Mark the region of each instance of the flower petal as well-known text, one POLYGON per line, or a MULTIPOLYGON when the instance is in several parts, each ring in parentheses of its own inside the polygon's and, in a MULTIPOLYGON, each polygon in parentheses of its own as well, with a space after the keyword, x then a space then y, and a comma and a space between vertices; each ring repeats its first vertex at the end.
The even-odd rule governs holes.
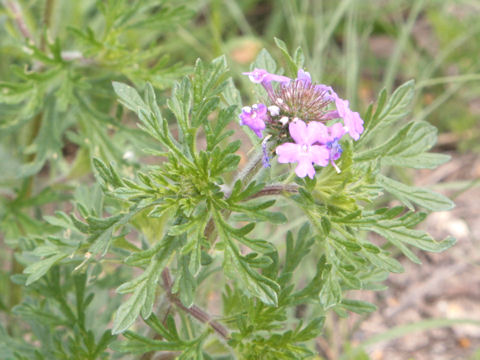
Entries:
POLYGON ((363 131, 364 130, 363 125, 363 121, 360 117, 359 113, 357 112, 351 112, 350 110, 350 114, 347 115, 344 119, 345 125, 347 126, 349 135, 355 140, 355 141, 359 139, 360 135, 363 131))
POLYGON ((255 68, 253 71, 249 72, 244 72, 241 74, 249 76, 249 78, 252 82, 257 83, 262 83, 263 85, 267 85, 271 82, 274 81, 282 83, 287 83, 291 81, 291 79, 285 76, 278 75, 269 73, 269 72, 264 69, 255 68))
POLYGON ((317 142, 324 144, 325 143, 330 140, 329 139, 328 128, 323 124, 319 122, 313 121, 311 121, 307 126, 307 145, 311 145, 317 142))
POLYGON ((278 155, 278 159, 277 159, 279 163, 289 163, 298 161, 300 150, 301 152, 300 145, 292 143, 285 143, 281 145, 279 145, 276 149, 276 154, 278 155))
POLYGON ((268 73, 266 70, 262 69, 255 68, 253 71, 249 72, 244 72, 241 74, 249 76, 250 81, 251 81, 255 83, 261 83, 264 79, 266 75, 268 73))
POLYGON ((297 119, 290 123, 289 128, 289 132, 291 136, 297 144, 306 144, 307 142, 307 126, 304 121, 300 120, 301 119, 297 119))
POLYGON ((335 98, 335 103, 337 108, 338 114, 343 118, 348 114, 346 113, 351 112, 349 108, 349 104, 348 100, 344 100, 338 97, 335 98))
POLYGON ((270 81, 268 82, 275 81, 281 83, 288 83, 292 80, 291 79, 285 76, 273 74, 268 73, 268 74, 264 80, 265 81, 270 81))
POLYGON ((302 178, 303 178, 308 175, 312 180, 315 174, 315 170, 312 164, 309 160, 305 159, 301 161, 300 161, 295 170, 296 175, 302 178))
POLYGON ((264 130, 266 126, 264 120, 268 119, 266 105, 259 103, 261 104, 256 104, 251 107, 244 107, 241 114, 239 115, 240 121, 240 125, 245 125, 249 127, 258 137, 262 138, 262 130, 264 130))
POLYGON ((310 151, 311 157, 312 162, 320 166, 327 166, 329 162, 330 156, 330 151, 324 146, 316 145, 314 145, 310 147, 310 151))
POLYGON ((267 106, 265 104, 261 103, 259 103, 258 105, 257 103, 256 111, 259 117, 263 119, 266 116, 267 112, 267 106))
POLYGON ((329 127, 329 132, 332 139, 332 140, 335 139, 339 140, 345 133, 346 132, 344 126, 343 127, 341 123, 335 123, 329 127))
POLYGON ((363 121, 360 117, 359 112, 353 112, 349 107, 349 101, 341 99, 337 97, 335 101, 338 113, 343 118, 345 126, 347 127, 347 131, 351 137, 355 140, 359 139, 360 135, 363 131, 363 121))

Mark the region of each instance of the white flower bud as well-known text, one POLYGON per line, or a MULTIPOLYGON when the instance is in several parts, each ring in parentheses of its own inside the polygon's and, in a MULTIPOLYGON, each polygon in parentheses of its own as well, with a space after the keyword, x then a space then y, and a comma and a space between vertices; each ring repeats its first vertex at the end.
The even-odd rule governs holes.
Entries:
POLYGON ((269 105, 268 109, 271 115, 271 116, 275 116, 279 115, 280 111, 280 108, 274 105, 270 106, 269 105))

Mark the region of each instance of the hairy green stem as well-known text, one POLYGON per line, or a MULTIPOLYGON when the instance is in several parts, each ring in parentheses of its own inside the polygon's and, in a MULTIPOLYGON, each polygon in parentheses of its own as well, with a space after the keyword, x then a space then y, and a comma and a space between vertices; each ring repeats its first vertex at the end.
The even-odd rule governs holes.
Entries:
MULTIPOLYGON (((247 164, 238 174, 235 178, 232 186, 239 180, 241 180, 243 185, 248 184, 258 172, 262 167, 262 160, 263 154, 259 151, 247 164)), ((230 191, 225 197, 228 198, 230 195, 230 191)))

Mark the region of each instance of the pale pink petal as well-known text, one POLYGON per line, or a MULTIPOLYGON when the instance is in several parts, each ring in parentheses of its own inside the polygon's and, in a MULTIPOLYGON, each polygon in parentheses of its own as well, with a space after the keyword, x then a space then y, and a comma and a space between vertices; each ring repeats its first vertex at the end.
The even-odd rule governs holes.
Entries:
POLYGON ((289 132, 291 136, 297 144, 305 144, 307 140, 307 127, 305 123, 301 120, 298 119, 290 123, 289 128, 289 132))
POLYGON ((345 117, 350 110, 349 108, 349 104, 348 100, 344 100, 338 97, 335 98, 335 102, 337 109, 338 113, 342 118, 345 117))
POLYGON ((310 145, 311 145, 317 142, 321 143, 325 143, 329 140, 328 129, 325 125, 319 122, 313 121, 307 125, 307 134, 306 143, 310 145))
POLYGON ((346 132, 344 126, 343 127, 341 123, 336 123, 329 127, 329 131, 333 141, 333 139, 340 139, 345 133, 346 132))
POLYGON ((359 139, 360 135, 363 131, 363 121, 360 117, 359 113, 357 112, 353 112, 349 111, 351 112, 345 116, 344 119, 345 124, 348 130, 349 135, 355 140, 355 141, 359 139))
POLYGON ((252 82, 257 83, 261 83, 265 77, 268 73, 266 70, 262 69, 255 68, 253 71, 249 72, 244 72, 241 74, 249 76, 249 78, 252 82))
MULTIPOLYGON (((360 135, 364 130, 363 124, 364 122, 361 118, 358 112, 353 112, 353 115, 355 132, 360 135)), ((358 138, 357 139, 358 141, 358 138)))
POLYGON ((287 163, 296 162, 298 159, 300 151, 301 153, 300 145, 299 145, 292 143, 285 143, 281 145, 279 145, 276 149, 276 153, 278 156, 278 162, 281 163, 287 163))
POLYGON ((300 161, 295 170, 296 175, 302 178, 303 178, 308 175, 312 180, 315 174, 315 170, 312 164, 308 159, 305 159, 300 161))
POLYGON ((329 150, 324 146, 316 145, 310 146, 311 161, 320 166, 327 166, 329 162, 330 154, 329 150))
POLYGON ((270 82, 274 81, 282 83, 287 83, 291 81, 291 79, 285 76, 278 75, 269 73, 264 69, 255 68, 253 71, 249 72, 244 72, 241 74, 249 76, 249 78, 252 82, 257 83, 261 83, 264 85, 268 85, 271 83, 270 82))

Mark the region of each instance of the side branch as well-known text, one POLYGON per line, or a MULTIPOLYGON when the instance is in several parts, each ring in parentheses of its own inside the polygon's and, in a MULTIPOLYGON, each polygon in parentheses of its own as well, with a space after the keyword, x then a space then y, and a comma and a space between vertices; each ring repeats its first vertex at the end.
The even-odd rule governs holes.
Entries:
POLYGON ((163 284, 168 296, 169 300, 182 310, 188 313, 199 321, 203 323, 208 325, 223 338, 227 341, 230 337, 228 330, 222 325, 215 320, 206 312, 202 309, 195 305, 188 308, 182 304, 179 298, 174 294, 171 291, 173 285, 172 280, 169 269, 166 267, 162 272, 163 284))
POLYGON ((294 193, 292 194, 298 193, 298 190, 299 186, 297 185, 289 185, 277 184, 279 185, 275 185, 265 186, 263 189, 247 198, 247 200, 248 200, 264 196, 277 195, 281 194, 285 192, 290 193, 294 193))
POLYGON ((32 41, 33 43, 33 37, 28 28, 25 22, 21 9, 19 5, 16 1, 12 0, 8 0, 10 1, 6 1, 6 7, 11 11, 15 21, 19 30, 26 39, 32 41))

